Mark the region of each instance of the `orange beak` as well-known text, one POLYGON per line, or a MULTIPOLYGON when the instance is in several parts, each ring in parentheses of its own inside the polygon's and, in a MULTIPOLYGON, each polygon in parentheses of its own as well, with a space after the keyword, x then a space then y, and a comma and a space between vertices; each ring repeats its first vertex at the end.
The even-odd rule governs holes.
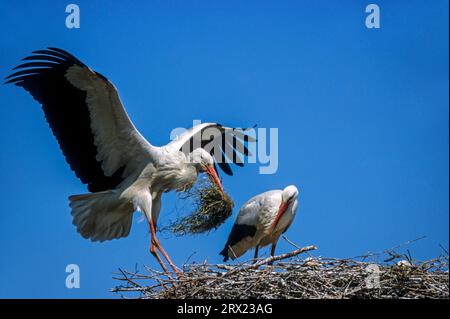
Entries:
POLYGON ((219 189, 221 190, 222 194, 224 194, 224 190, 223 188, 219 177, 218 174, 215 169, 214 166, 207 166, 206 168, 206 172, 208 175, 211 181, 216 184, 219 189))
POLYGON ((287 209, 288 205, 289 204, 282 201, 282 203, 280 205, 277 213, 271 227, 272 227, 273 230, 277 225, 280 219, 287 209))

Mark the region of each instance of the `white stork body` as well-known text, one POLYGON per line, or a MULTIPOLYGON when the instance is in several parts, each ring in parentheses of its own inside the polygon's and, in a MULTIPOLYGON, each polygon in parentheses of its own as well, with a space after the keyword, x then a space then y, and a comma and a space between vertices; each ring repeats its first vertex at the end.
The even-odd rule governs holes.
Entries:
MULTIPOLYGON (((196 181, 198 173, 183 153, 178 152, 168 153, 159 156, 149 157, 147 164, 143 163, 143 170, 132 174, 119 185, 116 189, 79 195, 73 195, 69 197, 73 218, 73 222, 80 234, 85 238, 95 241, 104 241, 128 236, 131 226, 132 216, 135 211, 143 211, 148 220, 152 219, 156 226, 161 206, 161 194, 172 190, 183 191, 190 187, 196 181)), ((155 149, 153 153, 163 152, 163 148, 155 149)))
POLYGON ((142 210, 148 219, 152 238, 150 250, 166 270, 155 249, 161 251, 176 272, 175 268, 156 238, 156 223, 160 211, 162 193, 173 190, 183 191, 193 185, 199 173, 204 172, 222 189, 221 183, 214 165, 215 160, 226 174, 233 175, 228 163, 222 161, 224 149, 219 147, 219 152, 214 148, 207 152, 203 147, 212 141, 219 142, 226 138, 233 141, 232 153, 233 163, 242 166, 241 159, 235 161, 236 153, 246 156, 249 152, 239 139, 253 143, 255 139, 247 135, 243 131, 225 127, 215 123, 203 123, 188 130, 177 139, 162 147, 153 146, 141 135, 130 120, 114 85, 102 75, 94 71, 68 52, 57 48, 50 48, 43 50, 34 51, 32 56, 24 58, 27 62, 15 67, 20 70, 7 77, 7 81, 25 89, 41 104, 47 121, 52 130, 69 165, 82 182, 88 185, 89 194, 70 196, 70 205, 72 209, 73 221, 81 235, 94 241, 103 241, 127 236, 130 231, 133 211, 142 210), (210 134, 205 138, 203 134, 206 129, 210 134))
POLYGON ((249 250, 255 247, 255 260, 257 257, 259 248, 272 244, 271 255, 273 256, 278 239, 290 226, 295 216, 298 204, 298 191, 296 187, 292 185, 282 190, 273 190, 265 192, 254 197, 247 201, 241 208, 232 229, 224 249, 220 254, 224 256, 224 262, 230 258, 235 259, 239 257, 249 250))

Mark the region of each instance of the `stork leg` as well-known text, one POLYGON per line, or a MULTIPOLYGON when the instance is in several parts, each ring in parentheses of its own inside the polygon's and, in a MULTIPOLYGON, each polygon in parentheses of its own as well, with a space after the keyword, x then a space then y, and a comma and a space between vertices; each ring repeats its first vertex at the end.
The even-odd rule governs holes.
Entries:
POLYGON ((150 250, 151 252, 155 257, 158 261, 165 272, 168 272, 167 269, 158 254, 156 249, 158 249, 163 255, 177 276, 181 275, 179 271, 176 267, 172 262, 168 255, 162 247, 159 241, 156 236, 156 228, 152 218, 151 220, 151 217, 149 223, 151 235, 151 243, 150 250))
POLYGON ((253 260, 253 264, 257 262, 259 247, 259 246, 258 244, 255 248, 254 258, 253 260))
POLYGON ((151 234, 151 238, 150 251, 152 255, 156 258, 158 262, 161 266, 164 271, 164 272, 168 273, 167 267, 165 265, 159 255, 157 251, 155 240, 154 232, 151 230, 154 229, 153 221, 151 219, 149 222, 149 226, 151 234))
MULTIPOLYGON (((276 243, 273 243, 271 249, 271 251, 270 256, 273 257, 274 257, 275 250, 276 248, 276 243)), ((271 265, 274 263, 272 262, 274 261, 270 262, 267 264, 271 265)))

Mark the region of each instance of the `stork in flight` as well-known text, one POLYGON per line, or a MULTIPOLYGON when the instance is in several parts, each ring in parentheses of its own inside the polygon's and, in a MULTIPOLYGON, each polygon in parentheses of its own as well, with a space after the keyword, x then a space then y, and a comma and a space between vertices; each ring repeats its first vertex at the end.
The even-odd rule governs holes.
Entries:
POLYGON ((133 213, 137 210, 142 210, 148 220, 151 236, 150 250, 165 271, 168 271, 157 251, 161 252, 175 273, 179 273, 156 237, 156 224, 160 212, 162 193, 173 190, 184 191, 195 183, 199 173, 205 172, 216 185, 224 192, 214 162, 227 174, 232 175, 230 164, 224 159, 232 157, 232 162, 242 167, 242 160, 239 156, 249 155, 245 142, 254 142, 255 139, 242 130, 237 130, 214 123, 205 123, 194 126, 166 145, 159 147, 150 144, 137 130, 128 116, 115 87, 107 78, 91 69, 71 54, 58 48, 48 48, 43 50, 34 51, 32 55, 24 58, 25 62, 13 69, 19 70, 7 77, 5 83, 12 83, 27 90, 41 105, 47 121, 70 167, 81 181, 86 184, 90 193, 69 197, 73 223, 82 236, 93 241, 104 241, 128 236, 131 226, 133 213), (213 146, 207 152, 206 144, 220 140, 219 148, 213 146), (232 156, 225 153, 225 145, 232 151, 232 156))
POLYGON ((247 201, 241 208, 231 231, 224 249, 220 253, 226 262, 230 258, 234 260, 242 255, 250 249, 255 248, 254 261, 257 259, 259 247, 263 247, 272 244, 270 256, 274 256, 276 245, 280 236, 289 228, 292 223, 295 216, 298 204, 298 190, 295 186, 291 185, 281 190, 273 190, 265 192, 254 197, 247 201))

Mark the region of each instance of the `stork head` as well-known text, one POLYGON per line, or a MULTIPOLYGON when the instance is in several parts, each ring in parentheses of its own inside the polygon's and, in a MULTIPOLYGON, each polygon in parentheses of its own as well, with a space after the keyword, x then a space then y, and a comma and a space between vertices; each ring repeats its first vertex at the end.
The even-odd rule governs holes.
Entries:
POLYGON ((289 207, 295 211, 297 206, 298 190, 295 185, 290 185, 283 189, 282 193, 281 194, 281 202, 276 215, 274 221, 271 228, 275 228, 279 221, 282 216, 286 211, 289 207))
POLYGON ((298 195, 298 191, 297 187, 293 185, 288 185, 282 192, 282 202, 283 202, 289 205, 290 204, 294 202, 297 199, 298 195))
POLYGON ((196 169, 198 173, 206 173, 211 181, 220 189, 223 194, 224 190, 218 174, 215 168, 214 163, 213 157, 206 151, 202 148, 198 148, 189 154, 189 159, 196 169))

